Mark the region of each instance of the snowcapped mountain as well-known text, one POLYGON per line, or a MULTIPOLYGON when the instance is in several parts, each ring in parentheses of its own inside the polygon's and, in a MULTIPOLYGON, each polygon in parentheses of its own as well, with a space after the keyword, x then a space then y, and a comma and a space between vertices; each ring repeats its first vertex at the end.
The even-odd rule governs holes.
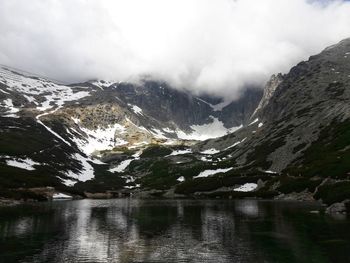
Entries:
POLYGON ((238 101, 226 103, 220 101, 214 105, 200 97, 194 96, 187 92, 174 90, 165 83, 150 81, 145 81, 138 85, 127 83, 113 83, 102 80, 70 85, 60 85, 43 78, 26 76, 9 69, 2 67, 0 71, 1 97, 1 109, 3 116, 12 117, 34 114, 39 122, 41 118, 46 119, 50 116, 69 115, 76 125, 80 124, 85 128, 90 129, 92 134, 102 130, 116 130, 110 126, 122 123, 131 123, 142 133, 148 133, 148 137, 152 137, 160 139, 170 138, 185 139, 205 139, 219 137, 231 132, 245 124, 262 96, 262 90, 250 88, 238 101))
MULTIPOLYGON (((58 84, 50 80, 2 66, 0 70, 0 111, 2 140, 0 149, 0 160, 5 175, 31 173, 40 175, 38 170, 45 169, 56 186, 62 184, 69 187, 94 179, 99 173, 112 175, 121 169, 110 168, 109 162, 114 160, 118 154, 117 160, 122 159, 125 151, 133 151, 133 158, 137 158, 137 152, 153 145, 192 145, 195 141, 223 136, 240 128, 247 120, 260 100, 263 92, 259 89, 250 89, 237 101, 224 104, 217 99, 197 97, 187 92, 173 89, 165 83, 150 81, 144 81, 139 84, 123 83, 115 83, 101 80, 69 85, 58 84), (25 151, 29 144, 34 147, 29 151, 25 151), (13 147, 20 143, 23 147, 13 147)), ((13 184, 18 187, 22 183, 20 179, 13 184)), ((122 179, 121 177, 115 187, 120 187, 122 179)), ((36 187, 35 180, 29 183, 36 187)))

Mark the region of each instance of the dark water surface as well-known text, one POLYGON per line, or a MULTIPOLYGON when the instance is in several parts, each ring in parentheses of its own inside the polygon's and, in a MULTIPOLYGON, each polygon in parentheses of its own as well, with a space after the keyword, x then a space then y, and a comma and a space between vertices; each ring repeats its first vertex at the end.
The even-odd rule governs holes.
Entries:
POLYGON ((315 204, 247 200, 233 201, 144 200, 119 199, 115 200, 96 200, 64 201, 6 208, 0 208, 0 262, 129 262, 241 262, 245 263, 274 262, 322 263, 327 262, 350 262, 350 220, 345 218, 334 218, 309 212, 319 208, 315 204))

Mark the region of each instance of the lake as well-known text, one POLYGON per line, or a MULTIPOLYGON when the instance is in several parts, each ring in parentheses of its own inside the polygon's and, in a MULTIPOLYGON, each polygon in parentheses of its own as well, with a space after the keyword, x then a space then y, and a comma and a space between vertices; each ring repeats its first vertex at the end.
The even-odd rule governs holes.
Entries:
POLYGON ((155 200, 120 199, 106 200, 87 200, 61 201, 23 205, 14 207, 0 208, 0 262, 91 262, 95 263, 104 262, 167 262, 238 262, 246 263, 295 262, 301 263, 350 262, 350 220, 345 217, 335 217, 311 212, 320 208, 317 204, 275 201, 239 200, 155 200))

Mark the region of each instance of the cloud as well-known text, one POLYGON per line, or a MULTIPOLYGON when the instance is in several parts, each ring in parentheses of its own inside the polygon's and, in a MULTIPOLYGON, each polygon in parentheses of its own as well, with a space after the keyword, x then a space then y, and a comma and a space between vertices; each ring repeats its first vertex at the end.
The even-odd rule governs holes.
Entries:
POLYGON ((179 88, 186 88, 196 92, 207 92, 222 96, 236 98, 244 86, 264 83, 272 73, 287 72, 291 66, 330 45, 350 36, 350 2, 339 1, 275 0, 105 0, 0 0, 0 63, 69 82, 73 82, 96 78, 130 81, 141 75, 148 75, 165 80, 179 88))

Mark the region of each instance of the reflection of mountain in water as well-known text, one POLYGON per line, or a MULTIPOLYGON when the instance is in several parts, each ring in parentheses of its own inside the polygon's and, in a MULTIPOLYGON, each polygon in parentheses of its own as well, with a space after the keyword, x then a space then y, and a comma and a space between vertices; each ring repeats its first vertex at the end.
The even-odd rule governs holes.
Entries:
POLYGON ((350 228, 347 220, 334 222, 321 216, 308 213, 315 207, 293 203, 263 202, 254 200, 230 201, 149 201, 119 199, 98 201, 87 200, 55 203, 21 208, 22 215, 15 213, 19 208, 11 208, 11 212, 0 219, 0 252, 7 262, 162 262, 307 262, 344 262, 350 242, 349 234, 350 228), (335 248, 330 240, 338 240, 338 244, 335 248), (327 255, 323 251, 330 251, 327 255))

